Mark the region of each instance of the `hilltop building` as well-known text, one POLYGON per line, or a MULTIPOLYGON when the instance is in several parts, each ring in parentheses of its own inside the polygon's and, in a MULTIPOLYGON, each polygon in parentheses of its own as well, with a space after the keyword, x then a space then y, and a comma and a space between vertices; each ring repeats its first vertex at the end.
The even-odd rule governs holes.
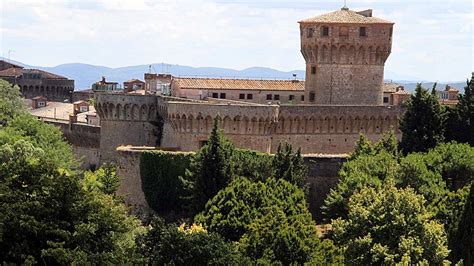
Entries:
POLYGON ((27 69, 22 66, 1 60, 0 61, 0 79, 3 79, 14 85, 18 85, 24 98, 31 99, 39 96, 47 98, 48 101, 72 101, 72 94, 74 90, 74 80, 67 79, 66 77, 60 76, 52 73, 37 69, 27 69))
POLYGON ((401 88, 385 95, 389 98, 384 104, 384 91, 383 78, 384 64, 391 51, 393 23, 373 16, 371 10, 357 12, 344 8, 337 11, 299 22, 301 35, 301 51, 306 61, 306 81, 292 80, 281 81, 263 80, 193 78, 170 78, 171 97, 151 93, 156 87, 158 76, 145 74, 146 94, 122 94, 99 92, 95 94, 95 106, 101 122, 100 152, 102 161, 114 160, 116 155, 115 148, 121 145, 156 146, 185 151, 195 151, 205 143, 211 131, 214 118, 218 117, 224 133, 238 147, 274 153, 280 143, 288 142, 306 154, 339 154, 351 152, 360 133, 364 133, 370 140, 377 140, 385 131, 394 130, 399 138, 398 120, 403 111, 400 106, 392 105, 398 100, 390 99, 399 94, 405 94, 401 88))
POLYGON ((116 82, 110 82, 105 80, 107 79, 103 76, 101 80, 92 84, 92 90, 95 91, 116 91, 118 90, 117 85, 118 87, 118 83, 116 82))

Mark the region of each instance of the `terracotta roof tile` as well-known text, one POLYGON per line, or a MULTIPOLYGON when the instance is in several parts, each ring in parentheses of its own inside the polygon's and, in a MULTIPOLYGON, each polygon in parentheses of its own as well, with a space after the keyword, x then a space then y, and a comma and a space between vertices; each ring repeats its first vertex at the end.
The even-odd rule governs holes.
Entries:
POLYGON ((174 78, 172 82, 177 83, 178 86, 185 89, 212 89, 219 90, 217 89, 226 90, 268 90, 291 91, 304 91, 304 81, 296 80, 261 80, 239 79, 229 79, 207 78, 174 78))
POLYGON ((67 79, 65 77, 48 72, 42 70, 36 69, 26 69, 13 67, 0 71, 0 76, 7 77, 19 77, 25 73, 41 74, 45 77, 49 79, 67 79))
POLYGON ((367 17, 356 12, 351 10, 345 9, 340 10, 324 14, 311 18, 300 21, 299 23, 343 23, 364 24, 393 24, 395 23, 380 18, 372 17, 367 17))

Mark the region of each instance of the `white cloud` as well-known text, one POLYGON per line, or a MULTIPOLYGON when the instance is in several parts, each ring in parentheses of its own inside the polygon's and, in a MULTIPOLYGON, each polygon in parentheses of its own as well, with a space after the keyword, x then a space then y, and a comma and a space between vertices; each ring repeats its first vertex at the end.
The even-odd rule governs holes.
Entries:
MULTIPOLYGON (((299 51, 299 27, 296 22, 301 19, 314 16, 340 7, 343 3, 307 0, 283 1, 259 1, 241 0, 237 1, 215 0, 87 0, 83 1, 63 0, 3 0, 0 20, 1 48, 3 53, 9 49, 15 50, 15 59, 29 64, 50 65, 72 62, 80 62, 111 66, 121 66, 159 62, 163 61, 185 65, 242 68, 254 66, 272 67, 284 70, 304 69, 304 62, 299 51)), ((417 75, 426 79, 461 79, 472 70, 473 55, 472 30, 473 16, 469 1, 432 1, 428 4, 410 1, 398 1, 349 0, 348 6, 357 10, 373 7, 375 16, 383 17, 396 22, 392 54, 386 66, 395 72, 417 75)))

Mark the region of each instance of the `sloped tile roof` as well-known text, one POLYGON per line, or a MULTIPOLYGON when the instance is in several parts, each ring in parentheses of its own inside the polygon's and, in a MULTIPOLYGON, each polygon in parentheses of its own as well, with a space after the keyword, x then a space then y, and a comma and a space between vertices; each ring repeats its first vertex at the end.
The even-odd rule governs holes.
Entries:
POLYGON ((36 69, 26 69, 13 67, 0 71, 0 76, 5 77, 19 77, 25 73, 28 73, 41 74, 45 77, 49 79, 67 79, 65 77, 48 72, 42 70, 36 69))
POLYGON ((304 81, 296 80, 261 80, 239 79, 229 79, 207 78, 174 78, 172 82, 174 82, 180 87, 186 89, 209 89, 236 90, 269 90, 292 91, 304 91, 304 81))
POLYGON ((356 12, 348 9, 342 9, 340 10, 324 14, 311 18, 299 21, 299 23, 342 23, 347 24, 345 23, 354 24, 393 24, 395 23, 380 18, 374 17, 367 17, 356 12))

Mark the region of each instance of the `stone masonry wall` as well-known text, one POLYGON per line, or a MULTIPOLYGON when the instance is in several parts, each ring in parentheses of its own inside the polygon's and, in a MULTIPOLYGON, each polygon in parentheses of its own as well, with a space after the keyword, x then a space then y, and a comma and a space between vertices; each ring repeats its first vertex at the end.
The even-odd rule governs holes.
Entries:
MULTIPOLYGON (((140 156, 143 151, 153 149, 148 147, 134 147, 128 146, 117 148, 117 174, 121 179, 120 185, 118 190, 118 194, 124 197, 126 205, 131 207, 132 213, 136 214, 140 217, 147 217, 153 212, 146 201, 141 185, 140 166, 140 156)), ((304 155, 304 161, 308 168, 308 181, 310 185, 309 196, 309 208, 314 218, 319 222, 321 219, 321 213, 320 208, 329 190, 336 185, 338 181, 338 172, 342 165, 346 160, 346 156, 310 155, 304 155)))

